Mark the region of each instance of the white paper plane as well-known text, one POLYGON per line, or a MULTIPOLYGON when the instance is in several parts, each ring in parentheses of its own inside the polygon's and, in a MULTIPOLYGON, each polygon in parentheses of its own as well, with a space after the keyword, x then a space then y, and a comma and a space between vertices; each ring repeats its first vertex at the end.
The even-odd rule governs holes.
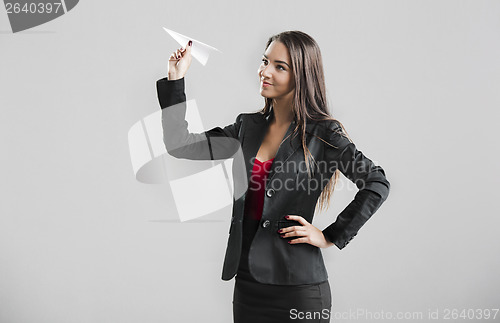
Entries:
POLYGON ((193 57, 199 61, 202 65, 206 65, 209 55, 211 50, 215 50, 221 52, 221 51, 213 47, 187 36, 178 33, 163 27, 164 30, 169 34, 184 48, 187 44, 189 40, 192 40, 192 51, 191 53, 193 57))

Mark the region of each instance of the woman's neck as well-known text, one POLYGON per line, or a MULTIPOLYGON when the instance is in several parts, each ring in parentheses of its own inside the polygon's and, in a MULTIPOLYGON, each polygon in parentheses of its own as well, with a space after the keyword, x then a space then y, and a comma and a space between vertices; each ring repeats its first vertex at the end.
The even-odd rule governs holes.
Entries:
POLYGON ((292 108, 292 104, 291 100, 285 100, 287 101, 273 99, 272 106, 274 113, 274 119, 272 122, 278 126, 283 126, 288 125, 292 122, 294 118, 294 114, 292 108))

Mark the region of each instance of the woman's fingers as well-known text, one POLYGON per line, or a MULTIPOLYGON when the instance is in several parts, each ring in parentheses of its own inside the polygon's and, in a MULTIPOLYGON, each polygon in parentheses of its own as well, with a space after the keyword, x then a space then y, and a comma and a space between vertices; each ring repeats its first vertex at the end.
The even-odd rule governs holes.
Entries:
POLYGON ((301 243, 306 243, 311 244, 310 241, 311 241, 309 237, 307 236, 308 237, 303 237, 295 239, 289 241, 288 243, 292 244, 301 243))
POLYGON ((176 52, 177 58, 179 58, 179 59, 183 57, 184 51, 185 53, 186 49, 181 47, 182 48, 177 49, 176 52))
POLYGON ((285 238, 293 236, 302 236, 307 235, 307 229, 303 226, 289 226, 291 227, 282 228, 280 231, 281 236, 285 238))
POLYGON ((300 225, 296 226, 291 226, 283 228, 278 232, 282 234, 282 238, 283 237, 289 237, 293 235, 298 235, 293 232, 296 232, 303 236, 308 234, 307 228, 309 224, 302 216, 294 215, 289 215, 285 217, 289 220, 293 220, 299 222, 300 225), (284 233, 285 236, 283 236, 284 233))
POLYGON ((168 66, 169 66, 168 72, 170 77, 177 79, 184 76, 191 63, 191 56, 190 52, 191 48, 184 47, 180 47, 171 53, 168 66))
POLYGON ((173 52, 169 59, 170 60, 177 60, 181 59, 186 51, 186 49, 185 47, 181 47, 174 52, 173 52))
POLYGON ((305 225, 309 224, 310 223, 301 216, 297 215, 288 215, 286 218, 289 220, 294 220, 300 223, 300 224, 305 225))
POLYGON ((303 226, 293 226, 280 229, 279 232, 281 234, 281 238, 295 238, 288 241, 288 243, 292 244, 305 243, 310 244, 317 247, 324 248, 331 246, 334 243, 329 242, 324 236, 321 230, 310 224, 303 226))
POLYGON ((169 61, 177 61, 177 57, 176 57, 175 53, 172 53, 169 58, 169 61))
POLYGON ((176 60, 180 60, 178 59, 182 58, 182 54, 181 54, 180 50, 178 50, 174 52, 170 55, 169 60, 169 61, 176 60))

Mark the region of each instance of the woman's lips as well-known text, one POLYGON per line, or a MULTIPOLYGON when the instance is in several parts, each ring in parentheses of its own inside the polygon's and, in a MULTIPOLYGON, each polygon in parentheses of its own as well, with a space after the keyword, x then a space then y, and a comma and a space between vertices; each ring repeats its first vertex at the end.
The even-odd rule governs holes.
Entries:
POLYGON ((266 82, 262 82, 262 86, 265 87, 271 86, 272 84, 266 82))

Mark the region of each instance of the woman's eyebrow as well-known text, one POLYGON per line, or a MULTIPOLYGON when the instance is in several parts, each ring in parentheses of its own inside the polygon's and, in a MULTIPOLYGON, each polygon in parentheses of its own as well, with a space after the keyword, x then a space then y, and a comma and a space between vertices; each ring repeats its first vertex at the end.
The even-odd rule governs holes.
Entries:
MULTIPOLYGON (((275 62, 282 63, 286 65, 290 68, 291 68, 288 63, 285 62, 280 60, 275 60, 275 62)), ((264 53, 263 56, 267 59, 269 59, 264 53)))

